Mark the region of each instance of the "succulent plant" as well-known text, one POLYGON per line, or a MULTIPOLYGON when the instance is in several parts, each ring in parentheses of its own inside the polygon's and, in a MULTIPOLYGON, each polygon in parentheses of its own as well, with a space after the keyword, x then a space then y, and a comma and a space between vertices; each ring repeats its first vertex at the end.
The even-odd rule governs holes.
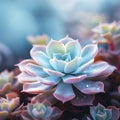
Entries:
POLYGON ((103 105, 99 104, 96 106, 90 107, 90 113, 93 119, 96 120, 118 120, 119 116, 120 116, 119 113, 120 113, 119 108, 113 107, 115 106, 111 106, 107 108, 106 109, 103 105))
POLYGON ((109 36, 110 37, 119 31, 120 31, 120 24, 115 22, 113 22, 109 24, 107 23, 100 24, 100 25, 93 29, 93 32, 97 33, 104 36, 109 36))
POLYGON ((0 95, 2 96, 6 96, 4 95, 10 91, 12 87, 12 83, 14 78, 14 76, 13 72, 9 72, 6 70, 5 70, 1 73, 0 74, 0 95))
POLYGON ((56 120, 58 117, 59 119, 59 117, 62 113, 63 112, 59 109, 55 107, 51 107, 51 105, 47 102, 46 101, 43 103, 31 103, 27 105, 27 111, 24 111, 22 114, 22 118, 25 120, 49 120, 53 119, 56 120))
POLYGON ((19 98, 17 97, 15 98, 14 98, 10 100, 8 100, 4 98, 0 98, 0 120, 3 120, 9 117, 10 113, 11 115, 13 111, 14 113, 14 111, 19 105, 19 98))
POLYGON ((115 50, 117 45, 115 45, 116 43, 119 44, 118 40, 116 39, 119 39, 120 35, 119 32, 120 34, 120 23, 118 22, 114 22, 109 24, 107 23, 105 23, 101 24, 93 29, 93 31, 95 34, 94 35, 94 39, 96 39, 100 45, 101 46, 102 44, 103 48, 107 43, 109 47, 109 48, 111 51, 115 50), (101 41, 102 40, 104 41, 101 41))
POLYGON ((18 75, 18 81, 23 84, 23 90, 24 92, 28 92, 33 94, 37 94, 43 92, 45 92, 56 86, 55 91, 53 94, 55 98, 63 102, 63 103, 72 99, 75 98, 75 94, 73 89, 74 87, 76 88, 83 93, 89 95, 104 92, 104 85, 101 81, 97 81, 93 78, 100 77, 105 77, 109 75, 116 69, 115 67, 110 65, 106 62, 100 61, 96 63, 94 63, 94 59, 98 51, 98 48, 96 44, 89 44, 82 48, 79 42, 70 38, 68 36, 58 41, 52 40, 49 42, 47 46, 43 45, 35 46, 34 45, 31 51, 31 55, 32 59, 22 61, 22 62, 18 64, 19 68, 22 72, 22 73, 18 75))
POLYGON ((40 36, 32 37, 34 36, 28 36, 28 40, 31 44, 36 45, 47 45, 47 44, 49 40, 48 41, 48 36, 47 35, 44 35, 40 36))

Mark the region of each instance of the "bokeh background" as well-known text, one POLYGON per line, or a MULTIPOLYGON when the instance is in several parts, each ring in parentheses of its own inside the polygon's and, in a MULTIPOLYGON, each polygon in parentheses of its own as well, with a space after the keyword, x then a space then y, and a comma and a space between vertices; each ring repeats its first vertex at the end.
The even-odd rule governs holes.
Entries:
POLYGON ((33 36, 46 34, 47 35, 51 38, 58 40, 63 37, 67 35, 74 38, 75 39, 79 39, 84 45, 89 38, 90 40, 90 35, 92 34, 91 29, 92 28, 98 24, 104 22, 108 22, 119 21, 120 19, 120 0, 92 0, 88 1, 82 0, 0 0, 0 70, 5 69, 12 69, 14 68, 14 64, 17 64, 20 60, 31 57, 29 55, 29 50, 31 49, 32 45, 28 42, 27 38, 30 34, 31 35, 33 36))

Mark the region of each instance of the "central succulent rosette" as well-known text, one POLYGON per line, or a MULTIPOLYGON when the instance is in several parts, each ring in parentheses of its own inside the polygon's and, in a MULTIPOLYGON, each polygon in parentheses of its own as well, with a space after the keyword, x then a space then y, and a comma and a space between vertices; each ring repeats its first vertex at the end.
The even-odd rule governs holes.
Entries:
POLYGON ((75 87, 81 92, 85 94, 89 94, 89 95, 98 93, 103 92, 104 92, 104 84, 96 79, 92 79, 98 77, 105 77, 111 74, 115 69, 116 68, 112 66, 105 62, 100 62, 94 63, 94 59, 98 51, 98 48, 96 44, 89 44, 82 48, 79 42, 68 37, 66 37, 58 41, 52 40, 47 44, 49 45, 39 45, 33 46, 33 47, 30 53, 32 58, 32 59, 22 61, 22 62, 18 64, 19 67, 22 72, 18 77, 19 82, 23 83, 23 91, 31 93, 36 94, 47 91, 54 87, 55 87, 55 90, 53 94, 55 98, 63 102, 63 103, 72 99, 75 98, 75 94, 73 88, 75 87))

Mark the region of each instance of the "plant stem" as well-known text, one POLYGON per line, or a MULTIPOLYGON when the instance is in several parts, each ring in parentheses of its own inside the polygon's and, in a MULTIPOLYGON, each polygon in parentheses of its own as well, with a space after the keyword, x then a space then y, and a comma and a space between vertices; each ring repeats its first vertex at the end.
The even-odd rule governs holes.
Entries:
POLYGON ((113 44, 113 40, 114 39, 110 38, 108 39, 109 49, 109 50, 114 51, 115 49, 114 42, 113 44))

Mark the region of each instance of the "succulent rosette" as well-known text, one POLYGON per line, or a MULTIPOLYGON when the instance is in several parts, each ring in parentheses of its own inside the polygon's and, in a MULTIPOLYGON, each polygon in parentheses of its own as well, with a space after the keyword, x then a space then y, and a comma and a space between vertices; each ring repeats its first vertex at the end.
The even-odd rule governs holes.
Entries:
POLYGON ((42 103, 31 103, 27 105, 27 109, 23 111, 25 112, 22 113, 22 118, 25 120, 51 120, 52 119, 57 120, 55 119, 59 118, 62 113, 63 112, 59 109, 55 107, 51 107, 50 103, 46 102, 42 103))
POLYGON ((110 49, 112 51, 116 49, 117 48, 118 50, 119 42, 120 34, 119 36, 120 30, 120 22, 113 22, 111 23, 105 23, 101 24, 93 29, 92 31, 96 34, 94 34, 94 39, 98 41, 95 41, 98 43, 100 47, 105 48, 106 46, 106 50, 110 49))
POLYGON ((108 23, 110 24, 106 23, 101 24, 93 29, 93 33, 94 32, 101 35, 105 36, 109 36, 110 37, 120 31, 120 24, 115 22, 111 22, 113 23, 108 23))
POLYGON ((18 75, 18 78, 19 82, 23 84, 23 90, 24 92, 28 92, 34 94, 45 92, 49 90, 55 86, 55 90, 53 94, 55 98, 63 102, 63 103, 67 101, 72 100, 76 96, 74 92, 74 87, 84 94, 90 95, 102 92, 104 92, 104 85, 101 81, 97 81, 97 79, 93 79, 93 78, 100 77, 105 77, 109 75, 116 69, 115 67, 110 65, 106 62, 100 62, 94 63, 94 59, 98 51, 98 48, 96 44, 89 44, 82 48, 79 42, 78 41, 68 37, 66 37, 58 41, 52 40, 46 45, 39 45, 33 46, 33 47, 30 53, 32 58, 32 59, 22 61, 22 62, 18 64, 19 68, 22 72, 22 73, 18 75))
POLYGON ((8 118, 11 113, 15 111, 14 110, 19 106, 19 98, 17 97, 15 98, 14 98, 10 100, 4 98, 0 98, 0 120, 4 120, 4 119, 8 118))
POLYGON ((115 106, 110 106, 107 108, 106 109, 103 105, 99 104, 96 106, 90 107, 90 113, 93 119, 94 120, 118 120, 118 119, 120 115, 119 116, 120 111, 119 113, 119 108, 113 107, 115 106))

